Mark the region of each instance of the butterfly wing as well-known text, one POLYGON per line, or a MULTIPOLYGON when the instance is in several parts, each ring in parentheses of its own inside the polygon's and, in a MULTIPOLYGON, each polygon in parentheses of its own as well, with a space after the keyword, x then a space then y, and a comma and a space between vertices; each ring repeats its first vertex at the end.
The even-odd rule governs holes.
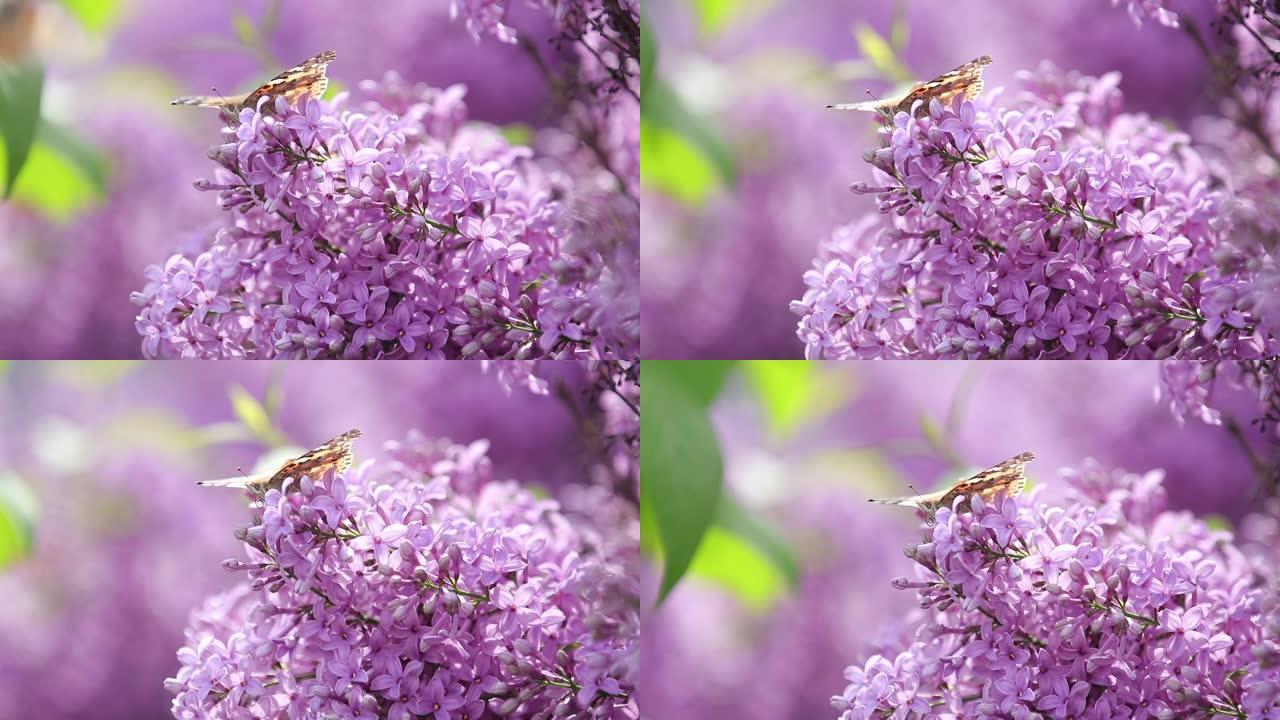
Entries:
POLYGON ((328 441, 299 457, 284 464, 266 483, 266 487, 280 489, 288 478, 298 479, 305 476, 313 479, 329 470, 339 473, 347 471, 352 463, 352 442, 363 434, 359 429, 353 429, 328 441))
POLYGON ((940 506, 950 507, 957 497, 962 495, 968 498, 979 496, 988 502, 1001 495, 1012 497, 1020 494, 1026 486, 1025 466, 1035 458, 1034 453, 1024 452, 977 474, 967 479, 959 481, 948 490, 940 500, 940 506))
POLYGON ((883 504, 898 505, 909 507, 924 508, 934 507, 942 497, 945 491, 930 493, 922 495, 917 495, 878 499, 874 498, 867 500, 870 502, 883 504))
POLYGON ((317 98, 323 95, 328 86, 327 66, 336 59, 336 53, 329 49, 283 72, 246 96, 242 107, 255 107, 261 98, 271 96, 282 96, 291 104, 295 105, 302 99, 308 97, 317 98))
POLYGON ((271 96, 282 96, 291 104, 295 105, 304 97, 321 97, 328 88, 327 66, 336 59, 336 53, 330 50, 319 54, 281 73, 251 93, 233 96, 186 96, 173 99, 171 105, 207 107, 229 110, 245 107, 255 107, 261 98, 271 96))
POLYGON ((880 100, 875 100, 851 103, 827 105, 827 109, 847 110, 864 111, 882 113, 891 112, 896 106, 899 101, 895 99, 890 101, 880 100))
POLYGON ((982 71, 992 63, 992 57, 983 55, 931 80, 918 84, 905 94, 895 98, 826 106, 833 109, 869 111, 891 116, 899 112, 909 112, 917 100, 922 100, 926 113, 929 101, 937 99, 944 105, 962 93, 966 98, 976 97, 983 89, 982 71))
POLYGON ((957 498, 965 495, 960 511, 968 510, 968 498, 978 495, 988 502, 1002 494, 1009 497, 1016 496, 1024 490, 1026 481, 1025 465, 1034 460, 1034 453, 1025 452, 965 479, 959 481, 948 488, 928 494, 868 500, 872 502, 921 508, 930 511, 943 507, 951 507, 957 498))
POLYGON ((991 56, 982 56, 964 64, 927 82, 921 84, 908 93, 896 106, 895 111, 909 112, 917 100, 922 100, 925 112, 930 101, 936 99, 944 105, 956 97, 962 95, 967 98, 977 97, 983 87, 982 72, 992 61, 991 56))
POLYGON ((338 473, 345 472, 352 465, 352 444, 355 439, 362 436, 361 430, 353 429, 328 441, 314 449, 285 463, 276 472, 197 482, 200 486, 249 488, 264 492, 268 489, 281 489, 288 478, 316 477, 331 469, 338 473))
POLYGON ((252 475, 211 480, 197 481, 196 485, 210 487, 221 487, 246 488, 259 485, 270 480, 271 475, 263 473, 252 475))

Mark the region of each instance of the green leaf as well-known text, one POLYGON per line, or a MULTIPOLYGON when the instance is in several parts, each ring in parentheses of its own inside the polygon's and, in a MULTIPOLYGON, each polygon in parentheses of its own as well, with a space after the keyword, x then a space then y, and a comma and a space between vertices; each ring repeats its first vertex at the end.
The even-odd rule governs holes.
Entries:
POLYGON ((663 557, 663 572, 658 601, 662 602, 685 574, 714 516, 721 496, 723 465, 718 441, 705 410, 679 381, 672 380, 679 375, 661 368, 669 363, 651 362, 645 364, 641 419, 641 460, 644 476, 641 485, 641 501, 651 515, 651 524, 663 557))
MULTIPOLYGON (((37 141, 32 147, 21 177, 17 179, 12 194, 12 200, 38 209, 47 216, 60 221, 66 221, 79 211, 104 197, 104 192, 87 176, 83 170, 43 141, 37 141)), ((5 154, 0 151, 0 159, 5 154)))
POLYGON ((331 100, 346 89, 344 84, 332 78, 329 78, 326 90, 322 97, 326 100, 331 100))
POLYGON ((523 123, 513 123, 501 127, 500 130, 502 134, 511 145, 518 145, 527 146, 531 144, 534 138, 534 130, 530 125, 523 123))
POLYGON ((0 65, 0 137, 5 147, 6 168, 3 183, 5 200, 12 195, 16 180, 28 161, 35 138, 39 120, 44 74, 41 67, 33 63, 18 65, 0 65))
POLYGON ((1219 514, 1207 514, 1201 517, 1206 526, 1213 530, 1228 531, 1232 530, 1232 524, 1230 520, 1224 516, 1219 514))
POLYGON ((641 13, 641 21, 640 76, 642 95, 648 89, 656 64, 656 43, 652 34, 649 30, 650 26, 642 8, 641 13))
POLYGON ((241 11, 234 11, 231 16, 231 21, 235 35, 240 42, 247 47, 255 47, 259 44, 258 41, 259 36, 257 26, 249 16, 241 11))
POLYGON ((849 387, 830 373, 820 372, 820 365, 807 361, 756 361, 743 364, 746 374, 767 414, 771 432, 776 436, 786 438, 801 427, 821 420, 846 401, 849 394, 849 387))
POLYGON ((769 563, 789 585, 794 585, 799 581, 800 573, 799 565, 790 547, 780 534, 764 521, 745 511, 732 496, 724 494, 718 508, 715 522, 717 526, 741 539, 769 563))
POLYGON ((700 151, 677 133, 668 129, 656 127, 642 116, 641 125, 641 175, 643 184, 657 189, 690 207, 702 207, 718 185, 715 170, 700 151))
MULTIPOLYGON (((731 187, 736 183, 736 163, 727 146, 707 122, 690 111, 674 90, 659 75, 653 75, 642 97, 642 117, 648 120, 653 128, 671 131, 685 140, 700 153, 715 170, 724 184, 731 187)), ((644 171, 644 164, 642 159, 642 174, 644 171)), ((642 138, 642 158, 644 151, 642 138)))
POLYGON ((689 574, 706 579, 729 589, 747 606, 758 611, 766 610, 785 593, 787 582, 775 566, 742 537, 733 534, 720 527, 713 527, 708 530, 690 567, 689 574))
POLYGON ((86 29, 97 32, 107 29, 119 15, 119 0, 61 0, 62 3, 71 14, 77 18, 86 29))
POLYGON ((107 180, 107 163, 99 152, 64 126, 42 118, 38 131, 38 141, 46 146, 69 163, 92 187, 100 195, 105 195, 107 180))
POLYGON ((901 83, 909 82, 913 77, 912 73, 901 63, 891 44, 873 28, 864 23, 859 23, 854 30, 855 40, 862 55, 868 59, 882 76, 901 83))
POLYGON ((7 474, 0 477, 0 567, 8 566, 14 562, 29 555, 34 546, 34 532, 37 513, 37 501, 30 488, 14 475, 7 474))
POLYGON ((737 361, 717 360, 706 361, 650 361, 643 364, 642 369, 646 382, 652 381, 675 387, 698 407, 709 407, 719 394, 737 361))
POLYGON ((242 386, 238 384, 232 384, 228 391, 234 414, 240 419, 253 435, 269 446, 278 446, 285 443, 284 437, 273 425, 265 406, 242 386))

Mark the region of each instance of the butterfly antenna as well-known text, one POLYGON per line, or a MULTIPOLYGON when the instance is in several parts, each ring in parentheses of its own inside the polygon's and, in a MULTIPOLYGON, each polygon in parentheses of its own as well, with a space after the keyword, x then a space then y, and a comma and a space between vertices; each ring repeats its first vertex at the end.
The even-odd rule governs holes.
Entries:
POLYGON ((918 496, 922 494, 910 483, 907 483, 907 487, 915 494, 918 496))

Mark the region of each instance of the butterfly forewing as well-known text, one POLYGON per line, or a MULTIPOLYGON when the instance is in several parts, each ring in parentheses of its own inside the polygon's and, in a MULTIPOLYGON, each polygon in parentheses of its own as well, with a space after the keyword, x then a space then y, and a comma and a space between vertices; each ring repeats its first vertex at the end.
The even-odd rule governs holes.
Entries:
POLYGON ((220 96, 191 96, 176 98, 170 104, 220 108, 229 111, 237 111, 243 108, 256 108, 261 98, 282 97, 289 103, 295 105, 305 98, 319 98, 328 88, 327 66, 336 59, 336 53, 330 50, 319 54, 281 73, 257 89, 245 95, 224 97, 220 96))
POLYGON ((250 488, 263 493, 271 489, 282 489, 286 480, 291 479, 297 480, 303 477, 318 478, 331 471, 337 474, 344 472, 349 469, 352 463, 352 442, 363 434, 360 430, 354 429, 334 438, 298 457, 286 462, 275 473, 199 482, 198 485, 209 486, 250 488))
POLYGON ((957 509, 963 512, 968 510, 970 498, 980 496, 988 503, 1000 495, 1011 497, 1018 495, 1024 490, 1026 482, 1025 466, 1035 458, 1033 453, 1025 452, 965 479, 960 480, 947 488, 930 494, 871 500, 875 502, 919 507, 931 513, 941 507, 952 507, 958 498, 964 498, 957 509))
POLYGON ((961 95, 967 98, 976 97, 983 89, 982 71, 992 63, 992 57, 984 55, 926 82, 917 85, 902 97, 863 102, 828 106, 834 109, 859 110, 877 112, 891 117, 898 112, 910 112, 917 99, 923 102, 919 113, 926 113, 930 102, 935 99, 944 104, 961 95))

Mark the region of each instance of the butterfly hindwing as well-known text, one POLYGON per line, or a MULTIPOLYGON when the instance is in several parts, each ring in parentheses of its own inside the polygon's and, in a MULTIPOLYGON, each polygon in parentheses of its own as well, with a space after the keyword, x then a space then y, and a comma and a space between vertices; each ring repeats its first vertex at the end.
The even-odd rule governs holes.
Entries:
POLYGON ((187 96, 176 98, 170 104, 217 108, 232 112, 245 108, 255 108, 263 97, 284 97, 287 102, 295 105, 305 97, 318 98, 328 89, 327 66, 336 59, 336 52, 328 50, 284 71, 255 90, 245 95, 227 96, 187 96))
POLYGON ((926 112, 930 101, 935 99, 944 104, 961 95, 970 99, 976 97, 983 89, 982 71, 993 62, 991 57, 985 55, 968 62, 931 80, 917 85, 901 97, 879 100, 827 106, 834 109, 869 111, 891 116, 899 112, 910 112, 917 100, 923 101, 921 112, 926 112))
POLYGON ((1025 466, 1035 458, 1033 453, 1025 452, 965 479, 960 480, 945 489, 930 494, 871 500, 874 502, 918 507, 931 513, 942 507, 952 507, 958 498, 965 497, 957 509, 967 511, 971 497, 979 496, 988 502, 1001 495, 1009 497, 1019 495, 1026 486, 1025 466))
POLYGON ((270 489, 282 489, 286 480, 304 477, 318 478, 328 472, 341 473, 349 469, 352 463, 352 442, 363 434, 359 429, 353 429, 328 441, 296 458, 287 461, 274 473, 199 482, 196 484, 204 486, 249 488, 259 492, 265 492, 270 489))

